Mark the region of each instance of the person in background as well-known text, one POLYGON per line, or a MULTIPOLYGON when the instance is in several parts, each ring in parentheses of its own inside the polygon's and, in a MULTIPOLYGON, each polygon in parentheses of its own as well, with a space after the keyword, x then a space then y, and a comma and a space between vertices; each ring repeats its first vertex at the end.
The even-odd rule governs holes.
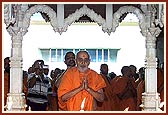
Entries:
POLYGON ((113 77, 114 78, 117 76, 116 73, 112 72, 109 73, 110 79, 110 83, 112 79, 113 81, 113 77))
MULTIPOLYGON (((52 79, 49 75, 48 77, 49 71, 49 65, 43 65, 42 69, 43 67, 43 74, 44 78, 49 79, 50 85, 52 83, 52 79)), ((52 102, 53 104, 52 99, 52 92, 53 94, 52 90, 52 86, 51 85, 50 92, 48 95, 48 100, 47 107, 47 111, 52 111, 52 102)))
POLYGON ((135 65, 131 65, 129 66, 131 70, 131 75, 134 79, 136 81, 137 80, 139 76, 137 72, 137 67, 135 65))
POLYGON ((48 75, 49 73, 49 65, 43 65, 43 76, 49 78, 51 84, 52 81, 52 78, 48 75))
POLYGON ((140 68, 139 69, 138 74, 139 76, 135 82, 135 83, 137 87, 139 83, 143 80, 144 80, 145 74, 145 69, 146 68, 142 67, 140 68))
MULTIPOLYGON (((57 91, 61 82, 63 78, 65 73, 66 73, 66 71, 72 67, 76 66, 75 58, 75 54, 72 52, 70 51, 66 53, 64 57, 64 63, 66 64, 67 68, 65 71, 64 69, 57 71, 56 70, 54 71, 58 73, 54 73, 57 74, 55 81, 55 83, 56 91, 57 91)), ((66 105, 62 103, 62 104, 59 104, 59 106, 61 105, 62 107, 59 107, 59 108, 60 111, 64 110, 65 107, 66 109, 66 105)), ((60 102, 59 100, 58 104, 60 102)))
POLYGON ((63 109, 67 111, 81 111, 79 110, 86 111, 91 111, 96 110, 97 103, 95 102, 97 101, 102 102, 104 101, 104 97, 103 88, 106 87, 106 84, 102 77, 96 72, 93 70, 89 68, 90 60, 90 56, 87 51, 79 51, 76 56, 76 62, 77 66, 69 68, 64 75, 63 79, 62 80, 58 89, 58 95, 59 103, 59 107, 62 107, 61 103, 62 104, 63 102, 64 107, 63 109))
POLYGON ((107 64, 101 64, 100 69, 100 75, 104 80, 106 84, 106 86, 107 87, 103 88, 104 92, 104 95, 105 97, 103 102, 97 102, 97 111, 112 111, 115 109, 113 108, 115 103, 112 102, 115 102, 111 99, 113 99, 112 96, 112 89, 108 75, 108 69, 109 71, 108 66, 107 64))
POLYGON ((54 69, 56 70, 52 70, 50 74, 50 75, 52 79, 51 83, 52 89, 52 95, 51 100, 52 98, 51 109, 49 110, 54 111, 58 111, 59 107, 58 105, 58 101, 57 88, 55 85, 55 80, 57 79, 58 75, 62 74, 61 73, 61 69, 57 68, 54 69))
POLYGON ((28 87, 26 86, 28 86, 27 82, 28 78, 28 72, 23 70, 23 92, 25 95, 25 101, 27 99, 28 87))
POLYGON ((48 77, 51 78, 48 76, 49 72, 49 65, 43 65, 43 73, 44 77, 48 77))
POLYGON ((115 89, 114 89, 116 84, 118 80, 119 79, 121 79, 119 78, 123 76, 119 75, 113 74, 111 71, 112 75, 114 75, 114 77, 115 78, 111 79, 110 83, 112 90, 112 97, 113 103, 112 101, 113 106, 113 110, 116 111, 120 111, 120 107, 119 103, 120 101, 119 97, 115 94, 115 89))
POLYGON ((4 60, 4 106, 6 106, 7 99, 8 95, 7 94, 9 93, 10 87, 10 57, 6 57, 4 60))
POLYGON ((146 68, 142 67, 140 68, 138 74, 139 72, 139 77, 136 81, 137 89, 137 111, 142 111, 141 105, 142 103, 142 93, 146 92, 145 91, 145 80, 144 82, 145 76, 145 69, 146 68))
POLYGON ((75 54, 72 52, 70 51, 65 54, 65 59, 64 57, 65 60, 64 61, 65 65, 66 63, 67 69, 62 72, 62 74, 60 74, 57 78, 55 82, 56 87, 58 88, 60 84, 62 78, 65 72, 70 68, 76 66, 75 58, 75 54))
POLYGON ((164 104, 167 102, 164 102, 164 63, 161 63, 161 64, 160 68, 158 65, 157 70, 157 91, 160 95, 160 101, 163 105, 161 108, 162 111, 164 111, 164 104))
POLYGON ((42 61, 36 60, 33 65, 34 69, 35 69, 35 73, 30 76, 29 75, 28 82, 28 87, 27 104, 29 109, 29 105, 31 107, 31 111, 46 111, 49 104, 50 104, 50 100, 48 96, 48 95, 52 94, 52 90, 49 78, 48 77, 44 77, 43 72, 43 63, 40 62, 42 61))
POLYGON ((100 75, 101 75, 105 76, 109 83, 110 83, 110 77, 108 71, 109 73, 109 69, 107 64, 101 64, 100 69, 100 75))
POLYGON ((34 69, 32 65, 31 67, 28 68, 28 73, 27 71, 28 75, 32 73, 34 73, 34 69))
POLYGON ((136 111, 137 103, 136 105, 137 99, 137 92, 135 82, 133 77, 132 76, 132 72, 129 66, 123 66, 121 70, 122 76, 119 77, 116 82, 113 88, 113 93, 118 96, 119 100, 119 103, 120 111, 124 111, 127 107, 129 111, 136 111))

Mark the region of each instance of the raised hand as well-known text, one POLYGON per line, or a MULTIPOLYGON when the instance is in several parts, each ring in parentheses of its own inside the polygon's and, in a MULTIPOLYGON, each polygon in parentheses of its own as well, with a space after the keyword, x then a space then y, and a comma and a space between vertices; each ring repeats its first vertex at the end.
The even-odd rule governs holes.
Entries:
POLYGON ((85 87, 85 81, 84 78, 80 87, 80 90, 83 90, 85 87))
POLYGON ((86 77, 84 77, 84 87, 87 91, 88 87, 88 81, 86 77))

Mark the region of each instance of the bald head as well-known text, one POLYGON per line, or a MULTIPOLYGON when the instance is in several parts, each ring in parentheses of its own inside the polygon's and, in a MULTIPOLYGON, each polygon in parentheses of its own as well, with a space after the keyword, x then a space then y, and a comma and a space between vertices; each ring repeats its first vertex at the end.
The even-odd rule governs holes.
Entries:
POLYGON ((88 58, 89 60, 90 58, 90 56, 88 52, 83 50, 82 50, 78 52, 76 56, 76 58, 77 58, 83 55, 84 56, 88 58))
POLYGON ((88 52, 86 51, 79 51, 76 56, 76 61, 78 69, 80 72, 85 72, 87 70, 90 63, 90 57, 88 52))
POLYGON ((128 76, 128 78, 131 74, 131 70, 129 66, 123 66, 121 70, 122 75, 124 76, 128 76))

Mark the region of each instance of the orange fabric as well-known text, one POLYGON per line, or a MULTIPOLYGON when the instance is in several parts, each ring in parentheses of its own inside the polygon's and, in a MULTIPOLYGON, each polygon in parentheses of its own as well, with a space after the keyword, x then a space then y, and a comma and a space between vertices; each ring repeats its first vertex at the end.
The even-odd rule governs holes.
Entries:
POLYGON ((142 104, 142 93, 146 92, 145 91, 145 83, 143 79, 138 85, 137 88, 137 111, 141 111, 141 109, 140 105, 142 104))
MULTIPOLYGON (((86 97, 84 108, 85 111, 89 111, 93 110, 93 100, 94 102, 92 95, 89 94, 86 90, 82 90, 82 91, 78 93, 67 101, 66 103, 63 103, 61 99, 61 96, 69 92, 74 89, 79 87, 82 83, 82 78, 83 80, 84 74, 84 73, 80 73, 77 68, 78 67, 72 67, 65 73, 60 85, 58 89, 58 93, 59 105, 60 109, 62 107, 67 107, 67 110, 74 111, 79 111, 81 106, 81 104, 84 98, 86 97), (61 105, 62 103, 63 105, 63 106, 61 105)), ((89 87, 96 91, 105 87, 106 87, 105 81, 94 71, 90 69, 85 73, 86 76, 87 76, 88 84, 89 87)))
POLYGON ((115 87, 116 81, 122 76, 117 76, 113 78, 110 82, 110 83, 113 90, 114 85, 115 87))
MULTIPOLYGON (((113 89, 113 93, 117 95, 122 94, 127 86, 127 82, 129 79, 132 84, 134 89, 135 88, 136 88, 135 82, 132 78, 124 77, 119 77, 115 84, 113 89)), ((136 109, 136 105, 137 107, 136 102, 136 97, 127 97, 129 98, 120 99, 119 104, 120 110, 122 111, 126 109, 128 107, 129 107, 129 111, 135 111, 136 109)), ((126 92, 126 94, 131 95, 129 94, 133 95, 130 93, 126 92)))
POLYGON ((158 89, 163 83, 164 85, 164 73, 159 69, 161 68, 157 68, 157 85, 158 89))
MULTIPOLYGON (((158 93, 160 93, 160 97, 161 101, 159 102, 163 102, 164 100, 164 74, 159 67, 158 69, 157 67, 157 85, 158 93)), ((163 107, 160 109, 164 110, 164 107, 163 107)))
POLYGON ((50 110, 54 111, 58 111, 58 99, 57 92, 57 88, 53 83, 52 87, 53 95, 51 99, 52 99, 51 102, 52 100, 51 105, 52 109, 50 110))
POLYGON ((110 82, 112 90, 112 98, 113 102, 112 103, 112 107, 113 111, 119 111, 120 109, 118 108, 120 108, 119 104, 120 100, 116 94, 115 94, 113 90, 114 90, 115 86, 115 85, 117 81, 121 76, 117 76, 110 81, 110 82))
POLYGON ((112 89, 111 85, 107 79, 106 76, 105 76, 101 74, 100 75, 104 80, 107 86, 104 88, 104 92, 105 98, 103 102, 98 102, 97 109, 99 111, 112 111, 113 109, 114 104, 115 104, 112 97, 112 89))
POLYGON ((128 77, 119 77, 116 82, 114 86, 114 89, 113 90, 115 94, 119 94, 120 93, 124 90, 127 85, 128 77))
POLYGON ((142 80, 142 78, 138 78, 135 82, 136 86, 137 87, 142 80))
POLYGON ((6 105, 7 98, 8 96, 7 95, 9 92, 10 83, 9 80, 10 82, 10 77, 8 73, 6 72, 4 72, 4 105, 6 105))

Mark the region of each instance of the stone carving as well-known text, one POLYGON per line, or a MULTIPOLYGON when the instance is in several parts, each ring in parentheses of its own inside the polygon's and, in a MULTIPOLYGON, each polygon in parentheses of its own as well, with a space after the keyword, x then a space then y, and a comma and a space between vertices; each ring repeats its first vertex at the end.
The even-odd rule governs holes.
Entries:
POLYGON ((161 29, 164 25, 164 5, 163 4, 159 5, 159 9, 158 7, 159 11, 158 9, 159 13, 158 15, 159 15, 158 19, 155 19, 155 23, 156 25, 161 27, 161 29))
POLYGON ((142 93, 142 103, 144 104, 141 105, 142 109, 142 111, 161 111, 159 107, 160 103, 160 98, 158 93, 148 93, 144 92, 146 93, 142 93))
MULTIPOLYGON (((16 86, 14 86, 9 94, 12 98, 12 104, 14 104, 12 107, 13 110, 21 110, 26 107, 25 106, 24 99, 24 95, 21 94, 22 62, 22 41, 23 37, 27 32, 30 25, 30 21, 31 17, 34 13, 41 12, 45 13, 49 16, 50 20, 50 23, 53 28, 54 31, 59 33, 66 32, 68 28, 70 25, 81 17, 85 15, 86 15, 96 22, 99 26, 103 26, 102 27, 103 32, 107 32, 109 35, 111 32, 115 32, 116 29, 119 25, 119 18, 125 13, 132 13, 136 15, 139 20, 139 26, 141 30, 142 35, 146 37, 146 61, 147 79, 148 85, 152 85, 150 87, 146 86, 146 91, 143 95, 143 107, 148 109, 144 109, 146 110, 157 110, 158 105, 155 105, 155 103, 160 103, 158 99, 159 99, 158 95, 155 88, 151 90, 154 92, 151 92, 148 91, 151 87, 156 86, 155 81, 156 75, 151 73, 157 72, 156 71, 156 64, 157 66, 156 59, 155 49, 156 45, 156 38, 160 33, 160 28, 156 26, 158 26, 163 27, 164 23, 164 10, 163 5, 159 8, 161 8, 160 18, 159 19, 155 19, 156 11, 155 5, 141 5, 141 8, 145 8, 143 9, 139 9, 135 7, 131 6, 123 6, 118 9, 114 14, 113 16, 112 27, 107 26, 106 24, 106 20, 85 5, 79 9, 77 9, 74 13, 69 15, 65 20, 64 18, 64 23, 63 27, 59 27, 58 24, 57 20, 56 13, 53 9, 46 5, 35 5, 28 9, 28 5, 26 4, 12 4, 14 5, 5 4, 4 7, 4 22, 7 26, 7 30, 12 37, 12 46, 11 67, 12 73, 11 77, 16 76, 19 78, 19 82, 21 82, 16 86), (11 8, 13 8, 13 15, 11 15, 11 8), (153 75, 149 80, 149 75, 153 74, 151 75, 153 75), (14 91, 16 88, 16 92, 14 91)), ((15 80, 11 79, 13 83, 14 84, 15 84, 15 80)))
POLYGON ((120 22, 119 23, 119 18, 125 13, 132 13, 136 15, 139 20, 139 26, 141 30, 142 35, 145 36, 146 34, 146 23, 144 14, 141 12, 141 10, 133 6, 124 6, 120 7, 114 14, 113 21, 113 27, 112 31, 115 32, 116 28, 118 27, 120 22))
POLYGON ((10 21, 10 13, 11 13, 9 9, 10 7, 10 5, 8 4, 4 4, 4 22, 6 25, 7 27, 9 25, 10 21))
MULTIPOLYGON (((156 19, 155 16, 156 18, 157 8, 156 10, 156 5, 152 4, 154 5, 151 5, 150 9, 151 7, 151 23, 150 21, 151 25, 149 29, 148 28, 149 31, 152 35, 153 36, 157 37, 160 33, 161 31, 160 27, 157 27, 157 21, 161 19, 156 19)), ((163 26, 161 22, 162 21, 159 21, 159 25, 163 26)), ((159 15, 160 15, 160 14, 159 13, 159 15)))
POLYGON ((105 19, 100 16, 102 15, 98 15, 98 14, 93 11, 95 10, 90 9, 85 5, 82 6, 84 7, 80 7, 82 8, 76 10, 75 13, 72 14, 67 17, 64 22, 66 23, 64 23, 64 27, 66 30, 69 25, 70 27, 70 25, 81 17, 85 15, 86 15, 92 19, 90 20, 94 20, 99 26, 101 26, 105 24, 105 19))
POLYGON ((144 35, 145 37, 146 32, 146 28, 145 23, 146 25, 145 18, 145 17, 141 10, 135 7, 131 6, 124 6, 119 8, 114 14, 112 27, 108 28, 106 24, 106 20, 96 13, 95 13, 93 9, 88 8, 87 5, 82 5, 84 6, 79 9, 78 9, 73 13, 69 15, 65 20, 64 18, 64 23, 63 27, 58 27, 56 15, 56 13, 53 9, 46 5, 37 5, 33 6, 25 12, 25 15, 23 21, 23 29, 22 31, 26 33, 28 28, 30 24, 30 19, 33 14, 38 12, 42 12, 46 13, 49 17, 50 19, 50 23, 53 28, 53 29, 55 32, 59 32, 61 34, 62 32, 66 32, 68 28, 70 25, 81 17, 85 15, 86 15, 93 20, 100 26, 102 26, 102 30, 103 32, 107 32, 109 35, 111 32, 115 32, 116 28, 118 27, 120 22, 119 23, 119 18, 125 13, 132 13, 136 15, 139 20, 139 24, 141 31, 142 35, 144 35))
POLYGON ((57 24, 56 13, 53 9, 46 5, 36 5, 32 7, 26 11, 23 19, 23 32, 25 33, 29 30, 27 30, 30 25, 30 21, 31 17, 34 13, 41 12, 45 13, 49 16, 50 20, 50 23, 53 28, 57 27, 57 24))
POLYGON ((24 111, 25 110, 26 102, 25 101, 21 101, 21 100, 25 100, 25 98, 24 94, 19 94, 21 93, 17 94, 18 93, 13 94, 9 93, 8 96, 8 98, 7 103, 8 103, 7 107, 7 111, 24 111))

